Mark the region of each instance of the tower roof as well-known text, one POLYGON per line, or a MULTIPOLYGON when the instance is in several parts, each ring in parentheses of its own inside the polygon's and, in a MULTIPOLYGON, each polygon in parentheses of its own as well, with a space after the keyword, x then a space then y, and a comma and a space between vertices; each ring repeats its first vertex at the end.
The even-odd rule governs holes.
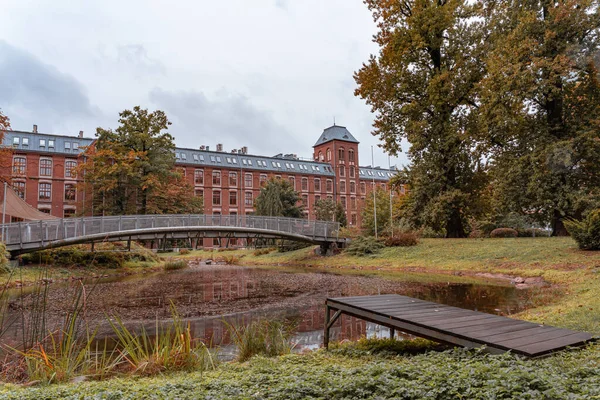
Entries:
POLYGON ((330 141, 337 140, 349 142, 354 143, 360 143, 345 127, 341 126, 334 125, 325 129, 313 147, 326 143, 330 141))

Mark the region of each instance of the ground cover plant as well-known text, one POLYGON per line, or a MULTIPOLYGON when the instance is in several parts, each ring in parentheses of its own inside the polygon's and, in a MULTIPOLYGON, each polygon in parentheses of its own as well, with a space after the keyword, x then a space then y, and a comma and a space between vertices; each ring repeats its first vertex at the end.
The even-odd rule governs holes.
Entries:
POLYGON ((600 209, 588 214, 586 218, 581 221, 573 220, 566 221, 565 225, 568 231, 578 244, 580 249, 589 250, 600 250, 600 209))

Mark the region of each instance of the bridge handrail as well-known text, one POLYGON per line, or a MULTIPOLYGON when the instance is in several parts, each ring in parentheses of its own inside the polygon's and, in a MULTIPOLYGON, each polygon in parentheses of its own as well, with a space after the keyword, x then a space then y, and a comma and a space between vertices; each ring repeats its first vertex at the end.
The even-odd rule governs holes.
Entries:
POLYGON ((89 235, 152 228, 188 227, 235 227, 260 229, 301 235, 315 239, 338 240, 340 224, 336 222, 265 216, 245 215, 167 214, 161 215, 139 215, 84 217, 34 221, 18 222, 7 224, 0 224, 2 240, 8 247, 30 243, 39 243, 43 245, 54 241, 79 237, 89 235))

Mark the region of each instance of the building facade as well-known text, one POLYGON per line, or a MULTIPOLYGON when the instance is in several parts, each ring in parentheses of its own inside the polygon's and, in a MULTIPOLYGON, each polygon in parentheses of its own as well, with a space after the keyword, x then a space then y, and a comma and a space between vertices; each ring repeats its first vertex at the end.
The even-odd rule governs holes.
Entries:
MULTIPOLYGON (((388 181, 397 171, 372 167, 359 167, 359 141, 344 127, 335 125, 324 130, 313 148, 313 158, 309 160, 301 159, 294 154, 280 154, 270 157, 250 155, 246 147, 229 152, 223 151, 222 145, 218 145, 214 151, 207 146, 201 146, 197 149, 179 148, 175 150, 176 166, 194 188, 195 195, 203 197, 205 214, 246 215, 254 213, 254 201, 260 192, 261 187, 271 178, 287 179, 300 194, 305 208, 305 219, 315 219, 315 202, 328 198, 341 203, 345 208, 349 225, 360 226, 361 210, 368 195, 376 186, 389 191, 388 181)), ((35 125, 32 132, 10 131, 5 134, 3 145, 12 148, 12 169, 4 174, 10 175, 13 188, 23 200, 39 210, 58 217, 78 216, 83 214, 83 204, 92 197, 84 192, 73 172, 78 163, 84 160, 85 148, 93 144, 94 139, 83 137, 83 131, 77 136, 64 136, 39 133, 35 125)))

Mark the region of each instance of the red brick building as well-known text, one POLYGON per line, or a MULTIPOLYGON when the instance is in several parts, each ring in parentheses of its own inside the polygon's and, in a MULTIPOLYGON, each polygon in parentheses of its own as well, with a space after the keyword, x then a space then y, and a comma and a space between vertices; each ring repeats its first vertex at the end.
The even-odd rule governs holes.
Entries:
MULTIPOLYGON (((281 154, 269 157, 248 154, 246 147, 226 153, 219 144, 213 152, 208 146, 202 146, 197 149, 175 148, 176 166, 181 169, 189 183, 194 186, 196 195, 204 197, 205 214, 242 215, 254 213, 254 202, 262 186, 268 179, 277 178, 289 180, 300 194, 305 207, 306 218, 315 219, 314 204, 320 199, 330 198, 342 203, 346 210, 349 225, 360 225, 360 213, 366 197, 376 185, 389 191, 388 181, 397 171, 371 167, 359 167, 359 141, 344 127, 334 125, 324 130, 313 148, 313 158, 309 160, 302 159, 293 154, 281 154)), ((83 137, 82 131, 77 137, 38 133, 35 125, 32 132, 10 131, 5 134, 4 145, 13 148, 12 185, 18 195, 35 208, 58 217, 81 215, 85 201, 91 199, 90 195, 77 189, 77 181, 72 172, 76 165, 83 160, 85 147, 91 145, 94 139, 83 137)))

